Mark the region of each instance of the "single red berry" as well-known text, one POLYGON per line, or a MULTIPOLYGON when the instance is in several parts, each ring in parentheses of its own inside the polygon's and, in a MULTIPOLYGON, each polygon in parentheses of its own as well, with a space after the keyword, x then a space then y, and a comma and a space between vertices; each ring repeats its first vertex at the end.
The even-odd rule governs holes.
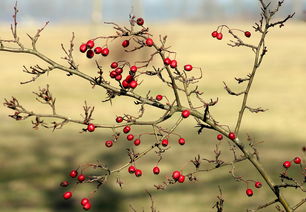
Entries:
POLYGON ((122 43, 122 45, 124 48, 129 46, 129 40, 124 40, 122 43))
POLYGON ((300 164, 301 162, 301 158, 299 157, 295 157, 294 160, 295 165, 296 164, 300 164))
POLYGON ((119 116, 117 118, 116 116, 116 121, 117 123, 121 123, 123 121, 123 117, 119 116))
POLYGON ((213 36, 211 37, 215 37, 213 38, 217 37, 218 33, 217 31, 213 31, 211 35, 213 36))
POLYGON ((176 68, 177 66, 177 61, 176 60, 172 60, 170 64, 171 69, 172 68, 176 68))
POLYGON ((69 186, 70 183, 67 181, 62 181, 60 184, 61 187, 65 187, 69 186))
POLYGON ((140 169, 136 169, 135 172, 136 177, 138 177, 142 176, 142 171, 140 169))
POLYGON ((174 180, 178 180, 181 174, 179 171, 175 171, 172 173, 172 177, 174 180))
POLYGON ((184 145, 185 143, 185 139, 183 138, 179 138, 178 142, 180 145, 184 145))
POLYGON ((262 183, 257 181, 256 183, 255 181, 255 187, 257 188, 261 188, 262 187, 262 183))
POLYGON ((285 168, 289 168, 291 166, 291 162, 289 161, 285 161, 283 164, 284 169, 285 168))
POLYGON ((90 202, 88 198, 83 198, 81 201, 81 205, 83 205, 83 206, 88 203, 90 202))
POLYGON ((89 49, 92 49, 94 46, 95 45, 93 40, 89 40, 89 42, 88 40, 86 44, 89 49))
POLYGON ((121 68, 116 68, 115 71, 117 74, 121 74, 123 71, 123 69, 121 68))
POLYGON ((138 84, 137 81, 134 80, 130 82, 129 85, 130 87, 134 89, 135 88, 136 88, 138 84))
POLYGON ((125 126, 123 130, 123 131, 126 135, 129 131, 130 132, 131 129, 130 126, 125 126))
POLYGON ((218 33, 216 37, 218 40, 222 40, 223 36, 224 35, 220 32, 221 33, 218 33))
POLYGON ((70 177, 75 178, 78 174, 77 170, 71 170, 69 174, 70 177))
POLYGON ((230 132, 228 136, 231 140, 234 140, 236 137, 236 135, 232 132, 230 132))
POLYGON ((222 140, 223 139, 223 135, 222 134, 218 134, 217 137, 218 140, 222 140))
POLYGON ((78 176, 78 178, 79 182, 83 182, 86 178, 85 175, 81 174, 78 176))
POLYGON ((102 52, 101 52, 103 56, 107 56, 109 53, 109 49, 107 48, 102 49, 102 52))
POLYGON ((129 83, 125 80, 122 81, 122 85, 124 88, 128 88, 129 87, 129 83))
POLYGON ((112 140, 108 140, 105 142, 105 146, 109 148, 112 147, 113 143, 113 141, 112 140))
POLYGON ((160 168, 157 166, 156 165, 153 169, 153 173, 156 175, 158 175, 160 172, 160 168))
POLYGON ((189 64, 187 65, 185 65, 184 68, 185 71, 191 71, 193 68, 193 66, 189 64))
POLYGON ((93 132, 95 129, 96 128, 94 124, 90 123, 89 125, 88 123, 87 129, 89 132, 93 132))
POLYGON ((89 210, 91 208, 91 204, 89 202, 87 203, 84 205, 83 206, 84 211, 85 210, 89 210))
POLYGON ((244 33, 246 37, 250 37, 251 36, 251 32, 247 31, 244 32, 244 33))
POLYGON ((153 46, 154 43, 152 39, 151 38, 147 38, 146 41, 146 45, 150 47, 153 46))
POLYGON ((165 147, 168 146, 168 142, 169 143, 167 139, 163 139, 161 143, 163 144, 161 145, 165 147))
POLYGON ((253 195, 253 190, 251 189, 247 189, 246 192, 247 196, 249 196, 249 197, 253 195))
POLYGON ((134 141, 134 145, 138 146, 139 144, 140 146, 141 140, 139 139, 135 139, 134 141))
POLYGON ((114 78, 118 81, 120 81, 122 79, 122 75, 120 74, 118 75, 114 78))
POLYGON ((132 140, 134 139, 134 135, 133 134, 129 134, 128 136, 127 134, 127 140, 131 141, 132 140))
POLYGON ((132 75, 128 75, 125 80, 129 83, 134 80, 134 77, 132 75))
POLYGON ((157 95, 156 98, 157 101, 161 101, 163 98, 163 96, 161 95, 157 95))
POLYGON ((131 175, 132 174, 135 173, 136 169, 135 166, 131 166, 133 165, 129 166, 128 171, 131 175))
POLYGON ((87 50, 87 45, 85 44, 81 44, 80 47, 80 52, 85 53, 87 50))
POLYGON ((110 66, 112 69, 113 67, 113 69, 118 67, 118 63, 116 62, 112 62, 110 66))
POLYGON ((94 57, 94 51, 90 50, 89 49, 86 53, 87 58, 91 59, 92 58, 94 57))
POLYGON ((164 61, 165 66, 166 65, 170 65, 171 63, 171 59, 169 58, 165 58, 164 61))
POLYGON ((190 111, 188 110, 183 110, 181 114, 183 118, 185 118, 189 117, 190 113, 190 111))
POLYGON ((183 183, 185 180, 185 176, 184 175, 180 175, 178 179, 179 184, 180 183, 183 183))
POLYGON ((137 71, 137 67, 135 66, 131 66, 130 69, 131 72, 135 73, 137 71))
POLYGON ((95 54, 101 54, 102 52, 102 48, 100 47, 96 47, 94 50, 95 54))
POLYGON ((115 78, 118 74, 117 75, 116 71, 111 71, 110 73, 110 77, 113 78, 115 78))
POLYGON ((139 26, 142 26, 144 23, 144 19, 142 18, 138 18, 136 21, 139 26))
POLYGON ((63 194, 63 198, 66 199, 70 199, 72 196, 72 192, 66 192, 63 194))

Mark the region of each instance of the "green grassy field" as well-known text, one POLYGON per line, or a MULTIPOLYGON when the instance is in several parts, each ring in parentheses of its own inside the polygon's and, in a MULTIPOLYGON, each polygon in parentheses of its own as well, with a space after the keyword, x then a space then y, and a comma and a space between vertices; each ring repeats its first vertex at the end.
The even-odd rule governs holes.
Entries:
MULTIPOLYGON (((106 149, 103 141, 111 136, 111 130, 98 130, 94 133, 79 133, 82 126, 70 124, 55 132, 45 129, 33 130, 30 120, 17 122, 7 116, 12 112, 3 106, 0 112, 0 149, 0 205, 3 212, 21 212, 82 211, 78 201, 81 197, 86 196, 94 189, 93 185, 84 184, 78 186, 71 201, 64 201, 61 196, 65 190, 58 186, 59 182, 66 179, 70 170, 84 163, 102 161, 114 168, 128 161, 125 148, 132 146, 123 139, 111 149, 106 149)), ((282 169, 281 165, 284 160, 289 160, 298 155, 302 156, 301 147, 306 144, 305 130, 306 126, 305 94, 306 86, 306 30, 305 23, 291 23, 282 28, 271 31, 267 40, 268 52, 256 78, 249 102, 250 106, 269 109, 266 113, 252 114, 246 111, 241 130, 241 138, 245 140, 248 134, 260 141, 264 141, 258 148, 264 166, 275 180, 282 169)), ((152 153, 136 164, 145 172, 140 179, 123 172, 119 176, 124 182, 122 191, 115 182, 117 177, 110 178, 108 183, 100 188, 93 199, 93 211, 113 212, 130 211, 129 204, 133 205, 138 211, 150 211, 150 201, 144 190, 152 192, 157 208, 162 212, 177 212, 190 211, 194 212, 215 211, 212 207, 218 193, 218 184, 222 188, 225 201, 225 212, 240 212, 274 198, 264 184, 263 188, 255 191, 255 195, 249 199, 244 192, 246 186, 233 180, 227 167, 208 173, 198 174, 199 182, 170 186, 164 191, 155 190, 153 185, 161 183, 174 169, 178 169, 199 154, 206 158, 213 157, 216 134, 208 130, 201 135, 197 135, 193 120, 187 120, 176 130, 188 140, 185 146, 174 145, 166 154, 160 164, 161 172, 160 176, 153 176, 150 171, 159 158, 152 153)), ((178 66, 188 63, 204 69, 204 76, 199 85, 206 100, 219 98, 219 103, 210 110, 216 120, 233 128, 242 98, 227 95, 223 87, 223 80, 235 90, 242 89, 241 85, 237 86, 234 77, 243 77, 252 70, 253 54, 249 49, 228 47, 225 42, 230 39, 227 34, 222 42, 210 38, 211 31, 215 29, 215 25, 208 25, 179 23, 151 26, 152 34, 168 35, 168 42, 177 53, 178 66)), ((101 88, 92 89, 88 83, 74 76, 69 77, 58 71, 53 71, 47 76, 43 76, 34 83, 22 85, 18 82, 27 80, 31 77, 21 71, 23 65, 29 66, 42 63, 32 56, 0 52, 0 99, 17 97, 23 105, 31 110, 47 113, 49 109, 36 102, 32 92, 48 84, 57 100, 57 113, 79 119, 84 101, 96 107, 94 118, 99 123, 113 123, 114 117, 125 113, 137 115, 138 107, 133 106, 133 101, 125 98, 113 100, 113 105, 100 102, 106 96, 101 88)), ((60 43, 68 44, 73 30, 76 35, 76 46, 96 35, 106 35, 111 32, 111 27, 101 26, 94 29, 87 26, 51 26, 43 32, 38 48, 45 54, 64 64, 60 43)), ((151 52, 147 49, 138 54, 128 55, 119 48, 120 42, 110 43, 111 55, 101 60, 106 70, 111 61, 120 58, 136 61, 143 59, 151 52)), ((159 93, 166 95, 172 99, 172 92, 166 87, 161 87, 158 81, 145 79, 143 84, 135 91, 144 96, 150 89, 153 96, 159 93)), ((236 167, 238 174, 248 179, 262 180, 248 162, 243 162, 236 167)), ((97 71, 92 62, 79 53, 74 53, 82 71, 93 76, 97 71)), ((290 203, 297 203, 305 194, 288 188, 285 194, 290 203)), ((146 121, 161 114, 158 110, 147 107, 146 121)), ((0 38, 9 38, 9 26, 0 26, 0 38)), ((223 153, 222 159, 227 160, 231 159, 227 144, 221 145, 223 153)), ((152 138, 146 137, 141 146, 136 149, 140 151, 152 143, 152 138)), ((233 27, 251 30, 251 26, 237 22, 233 27)), ((35 33, 37 29, 23 27, 20 32, 35 33)), ((136 126, 133 132, 144 132, 147 130, 136 126)), ((254 35, 248 42, 255 43, 258 37, 254 35)), ((29 45, 28 39, 22 33, 22 39, 29 45)), ((274 211, 273 206, 262 211, 274 211)), ((297 211, 306 211, 306 205, 297 211)), ((188 163, 187 171, 193 167, 188 163)), ((293 168, 292 173, 298 172, 293 168)))

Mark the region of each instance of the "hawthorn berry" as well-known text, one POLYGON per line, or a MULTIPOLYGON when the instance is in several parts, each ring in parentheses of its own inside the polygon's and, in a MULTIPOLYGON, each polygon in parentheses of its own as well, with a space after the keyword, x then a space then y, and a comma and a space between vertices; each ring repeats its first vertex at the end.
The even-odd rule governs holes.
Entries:
POLYGON ((172 68, 176 68, 177 66, 177 61, 176 60, 172 60, 170 64, 171 69, 172 68))
POLYGON ((93 40, 88 40, 86 44, 87 46, 87 48, 92 49, 94 46, 95 45, 93 40))
POLYGON ((244 35, 249 38, 251 36, 251 32, 247 31, 246 32, 245 30, 244 35))
POLYGON ((181 175, 182 174, 178 171, 174 171, 172 174, 172 177, 174 180, 178 180, 181 175))
POLYGON ((285 161, 283 164, 284 169, 285 168, 289 168, 291 166, 291 162, 289 161, 285 161))
POLYGON ((165 147, 168 146, 168 142, 169 143, 167 139, 163 139, 161 143, 163 144, 161 145, 165 147))
POLYGON ((180 183, 183 183, 185 180, 185 176, 184 175, 180 175, 178 179, 179 184, 180 183))
POLYGON ((87 202, 84 206, 83 204, 83 209, 85 210, 89 210, 91 207, 91 205, 89 201, 88 204, 87 202))
POLYGON ((189 64, 188 64, 184 66, 184 70, 187 71, 191 71, 193 68, 193 66, 189 64))
POLYGON ((113 143, 113 141, 112 140, 108 140, 105 142, 105 146, 109 148, 112 147, 113 143))
POLYGON ((116 68, 115 71, 117 74, 121 74, 123 71, 123 69, 121 68, 116 68))
POLYGON ((117 123, 121 123, 123 121, 123 117, 119 116, 117 118, 116 116, 116 121, 117 123))
POLYGON ((134 141, 134 145, 138 146, 139 144, 140 146, 141 140, 139 139, 135 139, 134 141))
POLYGON ((231 140, 234 140, 236 137, 236 135, 232 132, 230 132, 228 136, 231 140))
POLYGON ((88 203, 89 203, 89 199, 87 198, 83 198, 81 201, 81 205, 83 205, 83 206, 88 203))
POLYGON ((211 35, 212 35, 212 37, 216 38, 218 34, 218 32, 217 31, 213 31, 211 35))
POLYGON ((118 63, 116 62, 112 62, 110 66, 112 69, 113 67, 113 69, 118 67, 118 63))
POLYGON ((137 67, 135 66, 131 66, 130 69, 131 72, 135 73, 137 71, 137 67))
POLYGON ((189 117, 190 113, 190 111, 188 110, 183 110, 181 114, 183 118, 185 118, 189 117))
POLYGON ((109 53, 109 49, 107 48, 102 49, 102 52, 101 52, 103 56, 107 56, 109 53))
POLYGON ((151 38, 147 38, 145 42, 147 46, 151 47, 151 45, 152 47, 154 43, 152 39, 151 38))
POLYGON ((122 81, 122 85, 124 88, 128 88, 129 87, 129 83, 125 80, 122 81))
POLYGON ((135 172, 136 177, 138 177, 142 176, 142 171, 140 169, 136 169, 135 172))
POLYGON ((129 134, 128 136, 127 134, 127 140, 131 141, 132 140, 134 139, 134 135, 133 134, 129 134))
POLYGON ((129 85, 130 87, 134 89, 135 88, 136 88, 138 84, 137 81, 134 80, 130 82, 129 85))
POLYGON ((81 174, 78 176, 78 178, 79 182, 83 182, 86 178, 85 175, 81 174))
POLYGON ((223 36, 224 35, 220 32, 221 33, 218 33, 216 37, 218 40, 222 40, 223 36))
POLYGON ((75 178, 78 174, 77 170, 71 170, 71 172, 69 174, 70 177, 75 178))
POLYGON ((135 166, 131 166, 133 165, 129 166, 128 171, 131 175, 132 174, 135 173, 136 169, 135 166))
POLYGON ((62 181, 60 184, 61 187, 67 187, 70 183, 67 181, 62 181))
POLYGON ((87 45, 85 44, 81 44, 79 50, 80 48, 80 52, 85 53, 87 50, 87 45))
POLYGON ((72 192, 66 192, 63 194, 63 198, 66 199, 66 200, 71 198, 72 196, 72 192))
POLYGON ((247 189, 246 192, 247 196, 251 197, 253 194, 253 190, 251 189, 247 189))
POLYGON ((110 77, 113 78, 115 78, 118 74, 117 75, 116 71, 111 71, 110 73, 110 77))
POLYGON ((262 187, 262 183, 257 181, 256 183, 255 181, 255 187, 257 188, 261 188, 262 187))
POLYGON ((223 135, 222 134, 218 134, 217 137, 218 140, 222 140, 223 139, 223 135))
POLYGON ((102 48, 100 47, 96 47, 94 50, 95 54, 101 54, 102 52, 102 48))
POLYGON ((301 158, 299 157, 295 157, 294 160, 295 165, 296 164, 300 164, 301 162, 301 158))
POLYGON ((125 48, 129 46, 129 40, 125 40, 122 42, 122 46, 125 48))
POLYGON ((132 75, 128 75, 125 80, 129 83, 134 80, 134 77, 132 75))
POLYGON ((90 50, 89 49, 86 53, 87 58, 91 59, 92 58, 94 57, 94 51, 90 50))
POLYGON ((156 98, 157 101, 161 101, 163 97, 162 95, 157 95, 156 98))
POLYGON ((171 63, 171 59, 169 58, 165 58, 163 61, 165 65, 170 65, 171 63))
POLYGON ((136 21, 136 23, 140 26, 142 26, 144 23, 144 19, 142 18, 138 18, 136 21))
POLYGON ((160 168, 157 166, 156 165, 153 169, 153 173, 156 175, 158 175, 160 172, 160 168))
POLYGON ((185 143, 185 139, 183 138, 179 138, 178 142, 180 145, 184 145, 185 143))
POLYGON ((94 124, 90 123, 89 125, 88 123, 87 129, 89 132, 93 132, 95 129, 96 128, 94 124))
POLYGON ((126 135, 129 131, 130 132, 131 129, 130 126, 125 126, 123 130, 123 131, 126 135))
POLYGON ((120 74, 118 75, 114 78, 118 81, 120 81, 122 79, 122 75, 120 74))

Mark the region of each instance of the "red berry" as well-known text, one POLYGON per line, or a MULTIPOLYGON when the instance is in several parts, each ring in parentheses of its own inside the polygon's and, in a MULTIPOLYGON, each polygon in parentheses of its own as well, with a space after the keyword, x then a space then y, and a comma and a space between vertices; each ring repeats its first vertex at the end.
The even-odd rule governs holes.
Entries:
POLYGON ((102 53, 102 48, 100 47, 96 47, 94 50, 95 54, 99 54, 102 53))
POLYGON ((71 170, 70 174, 69 175, 70 177, 75 178, 78 174, 77 170, 71 170))
POLYGON ((125 80, 129 83, 134 80, 134 77, 132 75, 128 75, 125 80))
POLYGON ((118 63, 116 62, 112 62, 110 66, 112 69, 113 67, 113 69, 118 67, 118 63))
POLYGON ((153 172, 156 176, 157 175, 160 173, 160 168, 156 166, 153 168, 153 172))
POLYGON ((94 51, 90 50, 89 49, 86 53, 87 58, 89 58, 89 59, 93 57, 94 57, 94 51))
POLYGON ((117 74, 121 74, 123 71, 123 69, 121 68, 116 68, 115 71, 117 74))
POLYGON ((83 206, 88 203, 89 203, 89 199, 87 198, 83 198, 81 201, 81 205, 83 205, 83 206))
POLYGON ((61 187, 65 187, 69 186, 70 183, 67 181, 62 181, 60 184, 61 187))
POLYGON ((136 177, 138 177, 142 176, 142 171, 140 169, 136 169, 135 172, 136 177))
POLYGON ((85 53, 87 50, 87 45, 85 44, 81 44, 80 47, 80 52, 85 53))
POLYGON ((118 81, 120 81, 122 79, 122 75, 120 74, 118 75, 114 78, 118 81))
POLYGON ((255 181, 255 187, 257 188, 261 188, 262 187, 262 183, 257 181, 256 183, 255 181))
POLYGON ((130 82, 129 85, 130 87, 134 89, 135 88, 136 88, 138 84, 137 81, 134 80, 130 82))
POLYGON ((142 26, 144 23, 144 19, 142 18, 138 18, 136 21, 139 26, 142 26))
POLYGON ((223 36, 224 35, 220 32, 221 33, 218 33, 216 37, 218 40, 222 40, 223 36))
POLYGON ((180 175, 178 179, 179 184, 180 183, 183 183, 185 180, 185 176, 184 175, 180 175))
POLYGON ((283 164, 284 169, 285 168, 289 168, 291 166, 291 162, 289 161, 285 161, 283 164))
POLYGON ((251 189, 247 189, 246 192, 247 196, 249 196, 249 197, 253 195, 253 190, 251 189))
POLYGON ((110 73, 110 77, 113 78, 115 78, 118 74, 117 75, 116 71, 111 71, 110 73))
POLYGON ((122 43, 122 45, 124 48, 129 46, 129 40, 124 40, 122 43))
POLYGON ((123 117, 119 116, 117 118, 116 116, 116 121, 117 123, 121 123, 123 121, 123 117))
POLYGON ((218 140, 222 140, 223 139, 223 135, 222 134, 218 134, 217 137, 218 140))
POLYGON ((151 38, 147 38, 146 41, 146 45, 150 47, 153 46, 154 43, 152 39, 151 38))
POLYGON ((161 145, 165 147, 168 146, 168 142, 169 143, 167 139, 163 139, 161 143, 163 144, 161 145))
POLYGON ((301 163, 301 158, 299 157, 295 157, 294 159, 294 163, 299 164, 301 163))
POLYGON ((84 211, 85 210, 89 210, 91 208, 91 204, 89 202, 87 203, 84 205, 83 206, 84 211))
POLYGON ((176 60, 172 60, 170 64, 171 69, 172 68, 176 68, 177 66, 177 61, 176 60))
POLYGON ((174 171, 172 174, 172 177, 174 180, 178 180, 181 175, 182 174, 178 171, 174 171))
POLYGON ((129 87, 129 83, 125 80, 122 81, 122 85, 124 88, 128 88, 129 87))
POLYGON ((130 69, 131 72, 135 73, 137 71, 137 67, 135 66, 131 66, 130 69))
POLYGON ((89 125, 88 123, 87 129, 89 132, 93 132, 95 129, 95 125, 91 123, 89 125))
POLYGON ((127 134, 129 132, 130 132, 131 129, 130 126, 125 126, 123 130, 123 132, 127 134))
POLYGON ((244 33, 246 37, 250 37, 251 36, 251 32, 247 31, 244 32, 244 33))
POLYGON ((189 65, 185 65, 184 68, 185 71, 191 71, 193 68, 193 66, 188 64, 189 65))
POLYGON ((157 101, 161 101, 163 97, 162 95, 157 95, 156 98, 157 101))
POLYGON ((86 178, 85 175, 81 174, 78 176, 78 178, 79 182, 83 182, 85 179, 86 178))
POLYGON ((112 140, 108 140, 105 142, 105 146, 109 148, 112 147, 113 143, 113 141, 112 140))
POLYGON ((139 144, 140 146, 141 140, 139 139, 135 139, 134 141, 134 145, 138 146, 139 144))
POLYGON ((185 139, 183 138, 179 138, 178 142, 180 145, 184 145, 185 143, 185 139))
POLYGON ((66 199, 70 199, 72 196, 72 192, 66 192, 63 194, 63 198, 66 199))
POLYGON ((228 136, 231 140, 234 140, 236 137, 236 135, 232 132, 230 132, 228 136))
POLYGON ((107 56, 109 53, 109 49, 107 48, 102 49, 102 52, 101 52, 103 56, 107 56))
POLYGON ((128 171, 131 175, 132 174, 135 173, 136 169, 135 166, 129 166, 128 171))
POLYGON ((183 110, 181 114, 183 118, 185 118, 189 117, 190 113, 190 111, 188 110, 184 110, 184 112, 183 110))
POLYGON ((217 37, 218 33, 217 31, 213 31, 211 35, 213 36, 211 37, 215 37, 213 38, 217 37))
POLYGON ((170 65, 171 63, 171 59, 169 58, 165 58, 164 61, 165 66, 166 65, 170 65))
POLYGON ((89 40, 89 42, 88 40, 86 44, 89 49, 92 49, 94 46, 95 45, 93 40, 89 40))
POLYGON ((134 135, 133 134, 129 134, 127 137, 127 141, 128 140, 130 141, 134 139, 134 135))

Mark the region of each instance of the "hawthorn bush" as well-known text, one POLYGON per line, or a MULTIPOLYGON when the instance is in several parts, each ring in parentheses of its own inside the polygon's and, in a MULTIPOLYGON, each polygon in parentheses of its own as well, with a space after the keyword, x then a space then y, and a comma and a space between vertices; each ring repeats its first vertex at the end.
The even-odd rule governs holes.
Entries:
MULTIPOLYGON (((5 99, 4 106, 14 111, 9 117, 19 121, 30 119, 34 129, 42 127, 57 130, 71 123, 80 124, 80 133, 94 133, 98 130, 108 130, 112 131, 112 136, 104 138, 104 148, 111 148, 124 142, 130 142, 129 148, 121 154, 126 153, 129 159, 123 164, 117 167, 111 167, 102 161, 81 164, 77 167, 72 167, 60 185, 63 189, 62 197, 66 200, 73 199, 78 185, 88 183, 96 184, 96 189, 80 200, 80 207, 86 210, 95 209, 91 201, 99 188, 107 183, 112 183, 109 176, 116 176, 116 183, 122 188, 124 180, 119 177, 121 172, 127 172, 136 177, 145 177, 149 174, 165 176, 164 180, 153 186, 158 190, 165 190, 169 187, 198 181, 202 172, 209 172, 227 166, 231 168, 229 172, 233 179, 245 185, 245 196, 256 198, 254 194, 260 191, 264 185, 276 197, 247 211, 257 211, 275 204, 276 211, 297 211, 306 201, 305 195, 299 202, 289 203, 283 193, 284 189, 294 188, 299 192, 305 192, 306 175, 303 156, 297 155, 293 158, 284 157, 281 171, 277 183, 264 168, 259 158, 258 142, 249 135, 243 140, 240 131, 241 125, 246 111, 258 113, 267 111, 261 107, 255 108, 248 104, 249 95, 256 75, 268 50, 266 43, 269 31, 276 27, 282 27, 294 14, 289 15, 281 20, 273 19, 283 4, 282 0, 274 7, 262 0, 258 0, 261 6, 260 20, 253 26, 254 31, 232 28, 226 25, 220 25, 211 32, 212 42, 227 39, 229 46, 246 48, 254 53, 254 63, 248 75, 234 78, 237 83, 245 85, 243 90, 238 92, 234 91, 224 81, 224 89, 229 95, 238 96, 242 98, 236 123, 220 123, 213 114, 211 108, 218 104, 218 98, 206 100, 205 95, 199 88, 203 73, 202 69, 194 64, 181 64, 176 52, 167 45, 167 36, 152 36, 144 18, 129 15, 129 26, 122 26, 111 22, 105 23, 112 25, 115 32, 111 35, 98 36, 87 40, 80 44, 75 44, 73 35, 68 48, 61 44, 67 66, 60 64, 38 50, 37 43, 48 22, 33 35, 28 35, 32 45, 28 48, 21 40, 17 32, 17 3, 14 8, 13 23, 11 27, 12 39, 0 39, 0 51, 29 54, 45 62, 47 66, 36 65, 28 67, 24 66, 24 72, 32 76, 29 80, 20 83, 24 84, 34 82, 41 76, 56 71, 62 71, 66 73, 68 79, 79 77, 89 83, 93 89, 102 88, 108 97, 101 102, 110 105, 114 99, 122 99, 122 114, 118 114, 113 120, 103 121, 94 119, 95 107, 89 105, 85 102, 81 119, 73 119, 66 115, 58 114, 56 106, 56 99, 52 94, 49 85, 34 92, 37 101, 50 107, 50 113, 44 114, 32 110, 25 106, 15 97, 5 99), (187 145, 190 141, 176 129, 185 123, 187 119, 194 119, 194 126, 184 126, 198 134, 199 139, 205 138, 205 132, 209 130, 215 133, 215 149, 207 149, 214 152, 214 158, 206 158, 200 155, 190 155, 190 161, 174 167, 170 170, 162 170, 159 165, 165 157, 171 148, 187 145), (152 51, 145 61, 134 61, 129 58, 121 58, 109 64, 103 63, 103 59, 114 51, 109 46, 109 42, 118 43, 117 47, 130 54, 148 48, 152 51), (90 75, 82 71, 74 58, 74 54, 82 54, 96 65, 97 72, 93 71, 90 75), (141 92, 147 95, 138 94, 144 84, 149 84, 158 78, 160 85, 172 90, 171 96, 149 90, 141 92), (243 161, 249 161, 249 169, 257 170, 258 175, 251 179, 238 175, 236 165, 243 161), (143 173, 141 161, 149 153, 157 156, 156 163, 151 165, 151 173, 143 173), (124 112, 126 97, 133 100, 139 114, 133 115, 124 112), (224 159, 220 146, 226 144, 228 152, 232 154, 231 158, 224 159), (153 107, 163 112, 160 117, 148 113, 147 107, 153 107), (258 43, 252 44, 247 41, 255 32, 259 38, 258 43), (159 66, 152 65, 154 61, 159 61, 159 66), (293 168, 296 174, 290 173, 293 168), (147 146, 143 149, 139 149, 143 145, 147 146)), ((223 211, 225 199, 222 194, 221 184, 219 188, 220 192, 213 207, 217 211, 223 211)), ((157 211, 151 194, 147 191, 152 204, 150 210, 157 211)), ((129 209, 136 211, 132 204, 129 209)))

